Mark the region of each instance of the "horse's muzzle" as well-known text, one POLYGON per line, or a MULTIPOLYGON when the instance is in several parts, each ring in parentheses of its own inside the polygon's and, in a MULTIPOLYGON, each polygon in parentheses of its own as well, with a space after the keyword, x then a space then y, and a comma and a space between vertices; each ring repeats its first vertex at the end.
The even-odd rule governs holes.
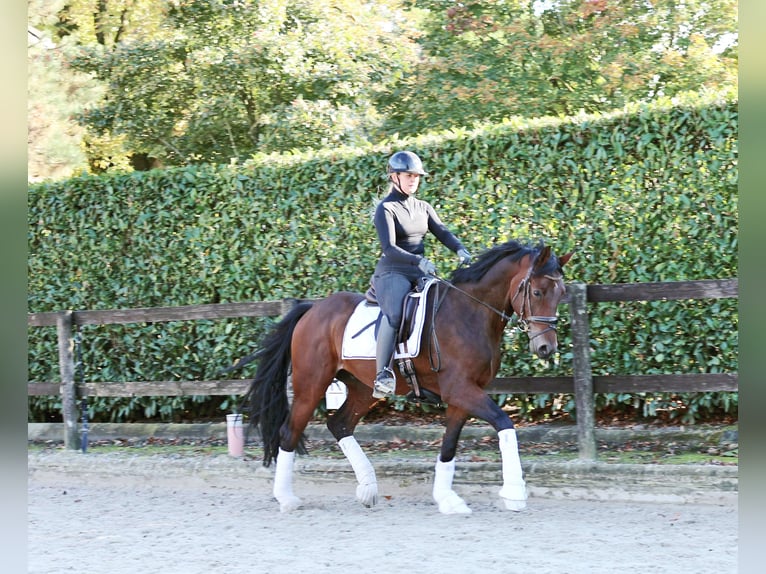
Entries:
POLYGON ((557 339, 557 333, 555 328, 550 326, 535 333, 529 332, 529 349, 532 354, 536 355, 541 359, 547 359, 556 352, 558 348, 557 339))
POLYGON ((531 353, 536 355, 542 359, 546 359, 557 351, 557 317, 541 317, 535 316, 527 319, 524 326, 529 338, 529 349, 531 353))
POLYGON ((541 342, 536 345, 534 341, 530 341, 530 351, 535 354, 541 359, 547 359, 556 352, 557 348, 557 344, 549 344, 545 342, 541 342))

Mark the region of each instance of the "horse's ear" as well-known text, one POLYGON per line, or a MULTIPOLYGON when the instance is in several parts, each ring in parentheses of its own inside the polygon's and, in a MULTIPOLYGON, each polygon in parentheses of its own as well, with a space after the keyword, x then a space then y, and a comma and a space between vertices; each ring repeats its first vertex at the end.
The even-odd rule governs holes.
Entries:
POLYGON ((569 252, 559 257, 559 263, 562 267, 569 261, 572 256, 574 252, 569 252))
POLYGON ((542 269, 548 261, 551 254, 551 247, 546 245, 542 247, 538 256, 537 257, 534 265, 535 269, 542 269))

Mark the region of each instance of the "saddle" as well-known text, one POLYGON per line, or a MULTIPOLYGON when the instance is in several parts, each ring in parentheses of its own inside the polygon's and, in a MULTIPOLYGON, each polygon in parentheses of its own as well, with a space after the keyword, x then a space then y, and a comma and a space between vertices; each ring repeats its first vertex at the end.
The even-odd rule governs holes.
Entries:
MULTIPOLYGON (((441 396, 420 386, 417 377, 412 359, 418 356, 421 337, 424 324, 429 290, 438 280, 434 278, 423 277, 418 282, 414 289, 404 298, 402 320, 395 339, 394 359, 402 375, 407 381, 411 390, 405 397, 409 402, 430 404, 442 406, 441 396)), ((369 306, 379 306, 372 281, 365 295, 365 303, 369 306)))
MULTIPOLYGON (((437 279, 422 277, 418 282, 413 290, 404 298, 403 307, 402 320, 398 331, 395 340, 396 347, 403 346, 399 354, 408 354, 408 342, 417 328, 422 327, 417 323, 416 315, 421 302, 425 303, 425 296, 420 296, 421 293, 426 293, 431 286, 437 279)), ((365 299, 368 305, 374 306, 378 306, 374 285, 371 280, 370 285, 365 294, 365 299)), ((417 357, 417 349, 415 355, 417 357)))

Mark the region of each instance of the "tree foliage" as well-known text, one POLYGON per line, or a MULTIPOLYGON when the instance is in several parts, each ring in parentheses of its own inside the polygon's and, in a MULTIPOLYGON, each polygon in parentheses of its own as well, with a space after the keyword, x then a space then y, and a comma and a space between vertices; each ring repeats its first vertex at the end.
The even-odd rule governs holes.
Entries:
MULTIPOLYGON (((227 163, 261 153, 350 145, 363 146, 410 135, 497 121, 511 117, 561 116, 621 109, 628 103, 737 85, 737 0, 545 0, 418 0, 375 0, 361 4, 352 0, 77 0, 30 0, 30 22, 48 32, 56 42, 80 49, 60 62, 43 62, 48 78, 62 77, 59 117, 80 117, 86 135, 70 130, 88 155, 90 171, 122 170, 141 165, 182 165, 198 162, 227 163), (63 91, 77 72, 86 72, 104 97, 63 91)), ((33 110, 50 90, 32 90, 33 110)))
POLYGON ((159 35, 115 44, 111 50, 99 45, 85 47, 73 66, 94 74, 109 87, 104 103, 84 114, 84 122, 97 133, 124 134, 130 148, 161 158, 167 165, 200 162, 227 163, 233 158, 244 159, 254 153, 367 141, 369 130, 381 121, 373 103, 380 92, 386 92, 393 78, 406 74, 414 62, 414 46, 398 26, 390 28, 396 13, 384 2, 361 4, 351 0, 178 0, 168 4, 159 35))
POLYGON ((86 135, 85 129, 74 120, 74 116, 87 106, 89 102, 98 101, 102 95, 101 86, 86 75, 69 69, 67 63, 72 45, 68 38, 63 38, 45 31, 55 30, 64 3, 47 0, 34 0, 29 3, 29 12, 35 15, 28 32, 28 87, 27 110, 28 140, 28 176, 31 181, 53 178, 60 179, 72 176, 87 169, 86 155, 82 143, 86 135))
POLYGON ((479 0, 431 0, 415 4, 428 10, 421 41, 425 56, 417 74, 402 85, 397 99, 403 103, 389 115, 388 131, 397 132, 407 120, 419 130, 471 125, 475 121, 498 121, 505 117, 563 116, 619 109, 629 102, 648 101, 657 97, 736 85, 737 72, 736 29, 737 0, 655 0, 641 3, 634 0, 564 0, 552 2, 517 0, 487 2, 479 0))

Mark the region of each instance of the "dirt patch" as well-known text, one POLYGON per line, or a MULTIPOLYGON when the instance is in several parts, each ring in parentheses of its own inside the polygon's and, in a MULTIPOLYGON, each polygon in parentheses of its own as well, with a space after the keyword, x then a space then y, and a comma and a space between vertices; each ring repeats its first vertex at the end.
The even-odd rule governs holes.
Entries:
MULTIPOLYGON (((393 574, 423 570, 458 574, 499 570, 505 572, 565 572, 569 574, 612 574, 619 559, 619 571, 675 574, 680 563, 687 572, 718 574, 737 571, 737 502, 690 504, 563 499, 531 495, 527 511, 512 514, 498 506, 497 484, 456 480, 455 488, 474 511, 470 516, 441 516, 430 496, 431 483, 419 474, 400 475, 386 469, 399 470, 396 460, 382 461, 372 456, 379 471, 380 503, 372 509, 365 508, 354 499, 355 479, 345 464, 343 472, 312 472, 309 456, 297 463, 296 494, 304 499, 303 509, 282 515, 271 495, 271 472, 254 459, 238 460, 224 454, 186 453, 147 454, 142 448, 96 449, 87 454, 56 449, 34 449, 29 456, 28 507, 28 573, 55 574, 72 571, 107 571, 113 574, 152 572, 187 574, 249 570, 273 574, 309 571, 320 574, 356 569, 373 574, 393 574)), ((221 447, 197 444, 200 449, 221 447)))

